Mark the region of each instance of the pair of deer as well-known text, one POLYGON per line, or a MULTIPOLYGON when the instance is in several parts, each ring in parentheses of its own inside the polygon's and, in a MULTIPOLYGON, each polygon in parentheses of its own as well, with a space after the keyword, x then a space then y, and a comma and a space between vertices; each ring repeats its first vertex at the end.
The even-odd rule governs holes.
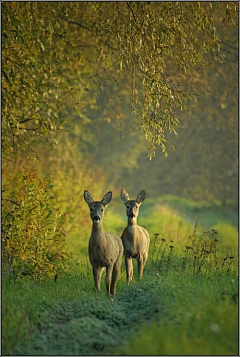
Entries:
POLYGON ((148 255, 150 239, 148 232, 142 227, 137 225, 137 219, 140 205, 144 200, 146 196, 145 189, 140 192, 135 200, 129 200, 129 195, 123 188, 121 191, 121 198, 125 205, 128 219, 128 224, 122 234, 121 238, 112 233, 105 233, 103 227, 103 218, 105 209, 112 198, 112 192, 108 192, 101 201, 94 201, 90 193, 86 189, 84 192, 84 198, 90 209, 90 216, 93 222, 91 235, 88 248, 90 261, 92 265, 95 289, 98 292, 100 292, 100 285, 103 269, 106 268, 106 276, 105 281, 108 295, 116 295, 116 284, 120 272, 122 256, 124 251, 127 285, 131 282, 133 275, 133 270, 132 257, 138 260, 138 270, 139 278, 142 277, 143 271, 148 255))

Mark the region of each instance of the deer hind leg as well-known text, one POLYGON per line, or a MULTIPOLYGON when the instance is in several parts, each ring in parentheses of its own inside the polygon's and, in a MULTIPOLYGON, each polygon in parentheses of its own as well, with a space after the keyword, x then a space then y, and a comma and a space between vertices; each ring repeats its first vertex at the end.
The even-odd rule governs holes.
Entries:
POLYGON ((116 262, 114 266, 112 274, 112 278, 111 282, 110 291, 111 295, 115 296, 116 294, 116 286, 118 277, 120 273, 121 265, 121 260, 120 262, 116 262))
POLYGON ((132 280, 133 274, 133 267, 132 258, 130 257, 125 257, 126 274, 126 281, 128 285, 129 285, 132 280))
POLYGON ((148 253, 147 253, 143 255, 143 270, 144 268, 148 257, 148 253))
POLYGON ((148 257, 148 253, 141 255, 140 256, 138 260, 138 268, 139 278, 141 279, 143 275, 143 271, 148 257))
POLYGON ((144 266, 146 261, 145 262, 142 256, 140 256, 138 260, 138 271, 139 279, 140 279, 142 278, 144 266))
POLYGON ((98 267, 98 268, 93 267, 93 273, 94 279, 95 291, 100 293, 101 291, 100 285, 101 281, 102 274, 103 272, 103 268, 98 267))
POLYGON ((112 276, 113 269, 113 265, 111 265, 109 264, 106 268, 106 276, 105 280, 107 292, 107 295, 110 296, 110 291, 112 276))

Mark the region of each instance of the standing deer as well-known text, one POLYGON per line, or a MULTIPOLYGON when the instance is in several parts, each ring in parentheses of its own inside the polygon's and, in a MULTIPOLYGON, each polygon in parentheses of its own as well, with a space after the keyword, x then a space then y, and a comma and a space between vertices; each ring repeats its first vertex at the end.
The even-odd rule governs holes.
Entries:
POLYGON ((126 280, 128 285, 132 281, 133 273, 133 267, 132 258, 135 258, 138 262, 138 270, 139 278, 142 278, 143 272, 144 267, 148 257, 148 254, 150 239, 148 232, 142 227, 137 224, 137 219, 139 212, 139 208, 141 204, 144 200, 146 196, 145 190, 142 190, 137 196, 136 200, 129 200, 129 196, 125 189, 121 189, 121 198, 124 203, 126 207, 126 212, 128 219, 128 224, 123 233, 121 237, 123 243, 126 269, 126 280))
POLYGON ((116 295, 116 285, 121 267, 121 262, 123 251, 123 247, 121 239, 117 235, 110 233, 105 233, 103 227, 103 218, 105 209, 112 198, 112 192, 107 193, 100 202, 94 201, 90 193, 86 189, 84 192, 84 198, 90 209, 90 216, 93 222, 91 235, 88 248, 90 261, 92 265, 95 289, 97 292, 101 292, 100 286, 102 274, 105 266, 106 268, 106 276, 105 281, 108 295, 116 295))

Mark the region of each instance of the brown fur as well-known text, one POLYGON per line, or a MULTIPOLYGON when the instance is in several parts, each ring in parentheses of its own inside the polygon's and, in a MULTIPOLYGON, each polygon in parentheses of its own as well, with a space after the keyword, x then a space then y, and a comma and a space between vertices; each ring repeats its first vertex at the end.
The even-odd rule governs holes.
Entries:
POLYGON ((121 198, 124 203, 126 207, 126 211, 128 219, 128 224, 123 233, 121 237, 123 244, 124 248, 124 252, 126 271, 126 280, 128 285, 132 281, 133 273, 133 269, 132 258, 135 258, 138 262, 138 272, 139 278, 142 278, 144 267, 148 258, 148 254, 150 239, 148 232, 142 227, 137 224, 137 219, 139 212, 139 208, 141 204, 145 198, 146 193, 143 189, 137 196, 136 200, 129 200, 129 195, 123 188, 121 191, 121 198))
POLYGON ((121 267, 121 262, 123 251, 123 247, 121 239, 117 235, 110 233, 105 233, 103 229, 103 218, 105 209, 112 198, 112 193, 108 192, 103 198, 101 202, 95 201, 93 199, 89 192, 85 190, 84 193, 84 198, 90 209, 90 216, 93 222, 91 236, 89 242, 89 256, 93 271, 95 291, 99 292, 101 291, 100 286, 101 278, 104 268, 106 268, 106 276, 105 281, 108 295, 116 295, 116 285, 121 267))

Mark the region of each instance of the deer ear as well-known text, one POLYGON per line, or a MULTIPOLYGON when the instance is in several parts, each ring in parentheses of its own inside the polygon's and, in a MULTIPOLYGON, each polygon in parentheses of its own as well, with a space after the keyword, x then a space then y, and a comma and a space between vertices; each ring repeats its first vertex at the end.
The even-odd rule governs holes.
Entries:
POLYGON ((125 189, 122 189, 121 192, 121 198, 124 203, 125 203, 129 200, 129 196, 125 189))
POLYGON ((86 190, 84 192, 84 198, 86 202, 88 205, 92 203, 94 201, 90 193, 86 190))
POLYGON ((108 206, 106 205, 111 201, 112 197, 112 193, 110 190, 103 198, 101 202, 104 206, 108 206))
POLYGON ((146 192, 147 191, 143 190, 137 195, 136 202, 138 203, 142 203, 144 200, 146 196, 146 192))

